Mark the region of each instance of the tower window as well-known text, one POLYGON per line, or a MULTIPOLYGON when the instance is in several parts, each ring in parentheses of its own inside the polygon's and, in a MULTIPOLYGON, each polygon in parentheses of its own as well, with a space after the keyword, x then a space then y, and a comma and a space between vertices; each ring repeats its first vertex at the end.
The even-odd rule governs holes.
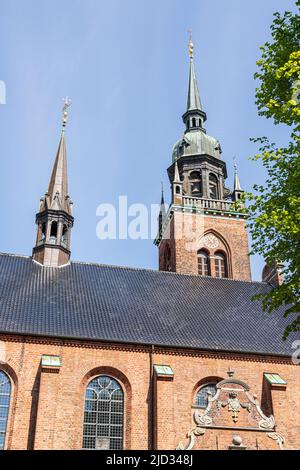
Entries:
POLYGON ((195 406, 200 407, 198 408, 206 409, 208 405, 208 397, 209 395, 213 397, 216 393, 217 391, 216 384, 211 383, 203 386, 199 389, 196 395, 195 406))
POLYGON ((209 177, 209 197, 213 199, 219 199, 218 185, 218 181, 217 177, 213 174, 210 174, 209 177))
POLYGON ((43 223, 41 229, 41 240, 45 240, 46 236, 46 225, 47 224, 43 223))
POLYGON ((85 398, 84 418, 83 445, 83 449, 96 449, 119 450, 123 448, 124 395, 121 387, 117 381, 111 377, 102 375, 95 378, 87 386, 85 398))
POLYGON ((8 417, 11 394, 11 383, 9 378, 4 372, 0 370, 0 450, 4 449, 6 433, 8 417))
POLYGON ((68 228, 65 224, 63 227, 62 237, 62 241, 61 241, 63 246, 66 247, 67 247, 68 243, 68 228))
POLYGON ((50 240, 49 240, 51 244, 55 244, 57 239, 57 228, 58 226, 56 221, 53 221, 51 225, 50 236, 50 240))
POLYGON ((192 126, 195 127, 196 127, 196 120, 194 117, 192 120, 192 126))
POLYGON ((227 278, 228 276, 227 271, 227 267, 226 256, 222 253, 219 252, 215 254, 215 267, 216 277, 219 278, 227 278))
POLYGON ((191 195, 193 195, 199 197, 202 195, 202 183, 201 176, 200 172, 196 171, 192 171, 189 177, 190 183, 190 189, 191 195))
POLYGON ((207 252, 203 250, 200 250, 198 253, 198 274, 204 276, 210 276, 210 262, 209 257, 207 252))

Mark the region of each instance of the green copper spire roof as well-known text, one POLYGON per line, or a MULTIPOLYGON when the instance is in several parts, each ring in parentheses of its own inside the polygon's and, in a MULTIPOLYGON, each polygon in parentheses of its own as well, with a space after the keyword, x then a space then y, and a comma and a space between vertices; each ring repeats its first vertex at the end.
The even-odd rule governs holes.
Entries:
POLYGON ((190 65, 189 74, 189 85, 188 90, 187 107, 187 111, 199 110, 201 112, 202 108, 200 96, 198 86, 195 70, 194 62, 193 57, 193 50, 194 46, 191 38, 190 37, 189 46, 190 65))
POLYGON ((193 58, 191 58, 190 61, 189 82, 188 92, 187 105, 187 111, 199 110, 200 112, 202 109, 202 107, 199 92, 196 76, 193 58))

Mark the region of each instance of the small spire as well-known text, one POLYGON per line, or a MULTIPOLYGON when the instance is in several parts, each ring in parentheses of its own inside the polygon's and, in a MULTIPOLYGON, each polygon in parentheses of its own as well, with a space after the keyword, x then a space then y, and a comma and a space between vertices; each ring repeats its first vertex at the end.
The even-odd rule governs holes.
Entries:
POLYGON ((234 157, 234 191, 242 191, 242 189, 240 183, 238 174, 238 170, 236 161, 236 157, 234 157))
POLYGON ((179 183, 181 182, 180 179, 179 173, 177 159, 175 162, 174 176, 174 180, 173 183, 179 183))
POLYGON ((64 130, 66 126, 68 118, 68 109, 71 105, 71 100, 67 97, 63 99, 64 103, 64 105, 62 109, 63 116, 62 121, 62 130, 64 130))
POLYGON ((161 180, 161 205, 164 205, 164 192, 163 183, 161 180))
POLYGON ((161 232, 166 216, 166 209, 164 199, 164 193, 163 184, 161 181, 161 199, 159 216, 158 218, 159 232, 161 232))

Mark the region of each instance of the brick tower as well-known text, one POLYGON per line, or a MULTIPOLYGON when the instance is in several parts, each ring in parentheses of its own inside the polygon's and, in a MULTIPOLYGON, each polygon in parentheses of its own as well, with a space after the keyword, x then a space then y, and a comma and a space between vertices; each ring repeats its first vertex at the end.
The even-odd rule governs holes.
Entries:
POLYGON ((240 199, 243 192, 239 180, 235 164, 234 190, 226 189, 225 182, 227 175, 226 163, 221 157, 222 152, 220 144, 216 139, 208 135, 204 127, 206 115, 202 108, 195 71, 193 56, 193 44, 191 39, 189 45, 190 64, 187 108, 182 118, 186 128, 183 137, 174 145, 171 165, 167 170, 172 190, 170 207, 166 215, 162 207, 159 218, 159 232, 155 242, 159 249, 159 269, 165 271, 172 271, 180 273, 203 275, 222 278, 226 277, 241 280, 251 280, 250 264, 248 253, 248 242, 245 219, 246 215, 242 208, 240 199))
POLYGON ((70 234, 74 219, 72 215, 72 202, 68 193, 67 162, 66 156, 65 129, 68 115, 67 110, 70 103, 67 98, 63 108, 63 114, 62 131, 56 157, 51 176, 47 193, 41 198, 39 211, 36 215, 37 232, 36 243, 33 249, 33 259, 41 264, 50 267, 56 267, 64 265, 69 262, 70 254, 70 234))

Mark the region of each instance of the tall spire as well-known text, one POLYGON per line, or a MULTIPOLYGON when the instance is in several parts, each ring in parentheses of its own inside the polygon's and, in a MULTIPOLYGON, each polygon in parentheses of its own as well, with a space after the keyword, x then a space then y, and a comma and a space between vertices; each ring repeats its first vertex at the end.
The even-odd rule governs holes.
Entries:
POLYGON ((194 53, 194 45, 192 41, 192 37, 190 33, 189 46, 188 44, 190 61, 189 78, 188 94, 187 103, 187 111, 196 110, 202 111, 201 101, 195 72, 194 59, 193 61, 194 53))
POLYGON ((45 202, 50 209, 59 209, 64 210, 70 214, 71 214, 71 210, 70 201, 68 193, 67 163, 65 136, 65 130, 68 117, 68 108, 71 104, 70 100, 66 97, 62 111, 63 115, 62 120, 62 130, 55 161, 45 199, 45 202))
POLYGON ((181 182, 179 172, 177 160, 175 162, 174 177, 173 183, 179 183, 181 182))
POLYGON ((70 234, 74 219, 72 215, 72 204, 68 192, 67 165, 65 136, 65 132, 68 116, 68 111, 71 101, 66 97, 62 111, 62 127, 60 139, 52 172, 47 192, 43 198, 41 198, 39 211, 36 217, 36 222, 38 226, 36 244, 33 250, 33 258, 37 261, 46 266, 59 266, 65 264, 69 261, 70 253, 70 234))
POLYGON ((194 60, 194 45, 192 39, 191 30, 190 35, 188 46, 189 56, 190 60, 189 67, 189 82, 188 86, 187 107, 185 114, 183 116, 183 120, 186 124, 187 130, 194 129, 199 129, 203 130, 203 124, 206 120, 206 115, 202 108, 198 85, 195 71, 194 60))

